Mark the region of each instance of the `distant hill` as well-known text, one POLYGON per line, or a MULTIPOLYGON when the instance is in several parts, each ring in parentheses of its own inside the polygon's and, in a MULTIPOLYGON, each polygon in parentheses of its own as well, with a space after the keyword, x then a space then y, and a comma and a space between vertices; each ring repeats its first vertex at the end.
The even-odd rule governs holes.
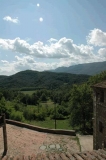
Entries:
POLYGON ((6 78, 7 77, 9 76, 7 76, 1 75, 0 78, 0 80, 2 80, 6 78))
POLYGON ((19 89, 26 89, 43 88, 52 89, 59 88, 60 86, 68 84, 68 85, 72 85, 74 83, 81 83, 88 80, 89 76, 87 75, 78 75, 66 73, 57 73, 45 71, 46 72, 40 72, 29 70, 25 70, 27 71, 22 71, 10 76, 0 76, 0 88, 19 89))
POLYGON ((54 70, 51 71, 55 72, 62 72, 76 74, 83 74, 90 75, 94 75, 106 70, 106 61, 102 62, 98 62, 90 63, 80 64, 68 67, 60 67, 54 70))

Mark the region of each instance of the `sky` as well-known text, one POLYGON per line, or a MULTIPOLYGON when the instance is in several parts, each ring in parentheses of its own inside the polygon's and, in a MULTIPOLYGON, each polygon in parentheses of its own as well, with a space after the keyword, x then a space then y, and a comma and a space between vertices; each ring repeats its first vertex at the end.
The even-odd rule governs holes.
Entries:
POLYGON ((21 71, 29 69, 39 71, 49 70, 64 66, 68 67, 69 66, 85 63, 106 61, 106 0, 0 0, 0 75, 11 75, 21 71))

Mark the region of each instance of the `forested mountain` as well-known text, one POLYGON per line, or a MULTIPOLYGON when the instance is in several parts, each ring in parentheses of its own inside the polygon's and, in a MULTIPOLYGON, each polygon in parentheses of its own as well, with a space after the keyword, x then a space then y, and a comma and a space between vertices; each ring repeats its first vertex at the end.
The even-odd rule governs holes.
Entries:
POLYGON ((28 91, 28 88, 34 88, 34 89, 38 88, 42 88, 53 89, 58 88, 63 85, 72 85, 74 82, 74 84, 81 83, 88 80, 89 76, 87 75, 78 75, 65 73, 61 73, 47 72, 48 71, 43 72, 39 72, 30 70, 25 70, 27 71, 22 71, 10 76, 0 76, 0 88, 13 88, 17 89, 22 88, 27 88, 28 91))
POLYGON ((0 80, 2 80, 6 78, 7 77, 9 76, 7 76, 1 75, 0 78, 0 80))
POLYGON ((83 74, 90 75, 94 75, 106 70, 106 61, 102 62, 98 62, 90 63, 80 64, 68 67, 60 67, 52 71, 55 72, 62 72, 76 74, 83 74))

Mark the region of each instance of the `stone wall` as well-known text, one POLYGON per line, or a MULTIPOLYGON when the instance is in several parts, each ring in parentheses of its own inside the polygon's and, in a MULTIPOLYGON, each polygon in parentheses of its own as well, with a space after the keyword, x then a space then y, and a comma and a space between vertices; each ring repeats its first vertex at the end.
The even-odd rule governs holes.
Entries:
POLYGON ((97 129, 96 126, 97 128, 96 121, 97 121, 96 116, 96 91, 94 89, 93 96, 93 149, 97 149, 96 140, 97 142, 97 133, 96 135, 97 131, 97 129))
POLYGON ((93 127, 93 147, 94 149, 98 149, 106 147, 106 146, 104 146, 106 142, 106 90, 102 88, 103 89, 99 88, 95 88, 94 91, 94 105, 93 103, 94 108, 94 112, 93 127), (99 92, 103 91, 104 91, 104 102, 101 102, 97 95, 99 92), (100 122, 103 125, 100 127, 100 122), (101 127, 102 129, 102 131, 100 131, 100 129, 101 127))
POLYGON ((23 123, 20 122, 7 119, 6 118, 6 123, 9 124, 15 125, 20 127, 24 127, 25 128, 30 129, 41 132, 49 133, 56 134, 60 134, 67 135, 76 136, 75 130, 70 130, 56 129, 52 129, 44 128, 36 126, 23 123))

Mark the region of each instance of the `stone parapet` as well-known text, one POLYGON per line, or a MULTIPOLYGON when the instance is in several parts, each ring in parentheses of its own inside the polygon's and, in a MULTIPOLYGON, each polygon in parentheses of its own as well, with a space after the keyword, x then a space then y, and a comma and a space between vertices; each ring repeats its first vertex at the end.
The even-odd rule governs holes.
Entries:
POLYGON ((6 123, 9 124, 15 125, 21 127, 22 127, 33 130, 41 132, 49 133, 56 134, 60 134, 67 135, 76 136, 75 130, 70 130, 56 129, 52 129, 44 128, 32 125, 23 123, 17 121, 6 119, 6 123))

